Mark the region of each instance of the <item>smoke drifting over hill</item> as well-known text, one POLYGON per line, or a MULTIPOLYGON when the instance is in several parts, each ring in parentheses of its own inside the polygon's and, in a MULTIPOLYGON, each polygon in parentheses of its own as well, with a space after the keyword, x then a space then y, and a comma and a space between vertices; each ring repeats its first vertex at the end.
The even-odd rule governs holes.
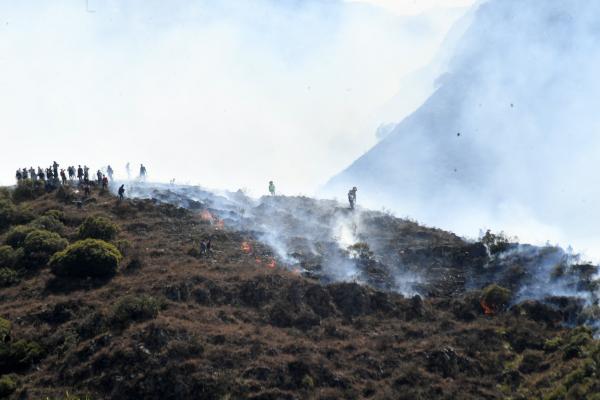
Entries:
POLYGON ((597 72, 600 65, 600 4, 583 1, 491 1, 480 6, 469 29, 458 43, 447 73, 439 78, 439 88, 416 112, 404 120, 382 141, 330 182, 325 193, 340 193, 349 186, 358 185, 363 199, 373 205, 384 205, 406 215, 471 236, 486 227, 507 231, 527 241, 556 241, 596 256, 600 238, 596 227, 600 212, 595 201, 600 194, 600 183, 597 172, 600 166, 600 137, 596 134, 600 124, 597 114, 600 104, 597 94, 600 88, 597 72))

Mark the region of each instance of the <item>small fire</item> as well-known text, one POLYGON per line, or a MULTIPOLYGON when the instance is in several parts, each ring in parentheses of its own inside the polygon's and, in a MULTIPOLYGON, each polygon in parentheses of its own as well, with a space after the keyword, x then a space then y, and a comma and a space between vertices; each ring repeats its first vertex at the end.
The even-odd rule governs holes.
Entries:
POLYGON ((245 241, 241 243, 241 249, 244 253, 248 254, 252 252, 252 247, 250 243, 245 241))
POLYGON ((494 315, 495 313, 493 309, 489 305, 488 306, 482 298, 480 301, 480 304, 486 316, 487 315, 494 315))
POLYGON ((200 215, 202 220, 211 222, 212 223, 213 223, 215 219, 213 215, 207 210, 203 210, 200 215))

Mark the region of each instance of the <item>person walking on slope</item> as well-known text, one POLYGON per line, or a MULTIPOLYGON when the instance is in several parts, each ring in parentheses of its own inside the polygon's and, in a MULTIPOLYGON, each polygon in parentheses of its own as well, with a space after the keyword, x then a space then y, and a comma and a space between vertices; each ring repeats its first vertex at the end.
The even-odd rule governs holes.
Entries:
POLYGON ((64 169, 61 169, 60 171, 60 175, 62 182, 62 184, 63 186, 67 184, 67 177, 64 169))
POLYGON ((273 181, 270 181, 269 184, 269 191, 271 196, 274 196, 275 195, 275 191, 276 189, 274 184, 273 181))
POLYGON ((145 180, 147 173, 146 167, 142 164, 140 164, 140 174, 139 176, 141 180, 145 180))
POLYGON ((357 189, 358 188, 354 187, 348 192, 348 200, 350 204, 350 209, 353 210, 354 210, 356 202, 356 195, 357 189))
POLYGON ((107 189, 108 185, 108 178, 105 176, 103 176, 102 181, 102 189, 103 191, 107 189))
POLYGON ((123 200, 125 191, 124 184, 120 186, 118 190, 119 200, 120 201, 122 201, 123 200))
POLYGON ((112 182, 113 179, 113 174, 114 172, 110 165, 108 165, 107 170, 108 177, 109 177, 112 182))

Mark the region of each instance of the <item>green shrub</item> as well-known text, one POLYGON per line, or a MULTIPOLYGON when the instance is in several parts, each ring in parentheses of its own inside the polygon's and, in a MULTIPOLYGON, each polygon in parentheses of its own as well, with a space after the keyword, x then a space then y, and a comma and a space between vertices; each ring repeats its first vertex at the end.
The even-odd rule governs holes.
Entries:
POLYGON ((7 397, 15 391, 17 387, 17 385, 13 378, 7 375, 3 375, 0 379, 0 398, 4 398, 7 397))
POLYGON ((563 358, 566 359, 578 358, 584 356, 586 346, 591 343, 592 339, 592 333, 589 328, 583 327, 577 327, 571 331, 571 333, 563 347, 563 358))
POLYGON ((12 325, 10 321, 6 319, 0 317, 0 342, 3 343, 7 342, 10 337, 10 334, 12 329, 12 325))
POLYGON ((6 244, 11 246, 14 248, 22 247, 24 243, 26 236, 30 233, 36 229, 31 226, 23 225, 19 225, 10 229, 6 237, 5 242, 6 244))
POLYGON ((19 277, 18 273, 14 269, 8 268, 0 268, 0 287, 7 287, 15 284, 19 282, 19 277))
POLYGON ((53 273, 58 276, 67 277, 107 277, 115 274, 119 263, 122 259, 122 255, 114 245, 97 239, 85 239, 77 242, 69 246, 63 251, 56 253, 51 259, 49 264, 53 273))
POLYGON ((68 245, 68 241, 60 237, 58 234, 43 230, 32 230, 25 238, 23 245, 23 250, 24 254, 23 259, 23 265, 28 268, 32 268, 46 265, 53 254, 64 249, 68 245))
POLYGON ((482 306, 486 312, 490 311, 493 313, 501 311, 505 309, 509 305, 512 295, 510 290, 495 284, 492 284, 483 289, 482 294, 480 300, 482 306))
POLYGON ((0 187, 0 199, 8 199, 8 201, 11 197, 11 194, 8 188, 4 187, 0 187))
POLYGON ((161 308, 161 303, 156 299, 147 295, 136 296, 130 295, 122 298, 118 301, 113 310, 112 317, 113 322, 120 324, 127 324, 133 321, 141 321, 156 318, 161 308))
POLYGON ((99 216, 86 218, 79 228, 79 235, 80 239, 88 239, 86 238, 98 239, 106 241, 110 241, 114 239, 119 231, 117 225, 105 217, 99 216))
POLYGON ((0 246, 0 268, 14 268, 18 263, 22 257, 23 253, 22 249, 14 249, 13 247, 6 245, 2 245, 4 246, 0 246))
POLYGON ((14 372, 25 369, 29 367, 40 360, 45 356, 45 352, 41 345, 33 341, 19 340, 11 344, 5 343, 0 343, 0 373, 14 372))
POLYGON ((12 360, 17 367, 27 367, 40 360, 45 356, 45 352, 41 345, 37 343, 32 341, 23 340, 19 340, 11 344, 10 348, 10 352, 12 360))
POLYGON ((41 229, 60 234, 62 234, 65 228, 64 224, 58 219, 52 216, 48 216, 44 215, 33 220, 30 225, 37 229, 41 229))
POLYGON ((14 205, 10 200, 4 199, 0 199, 0 231, 7 229, 13 222, 16 211, 16 207, 14 205))
POLYGON ((40 181, 34 181, 27 179, 19 182, 17 186, 12 193, 12 198, 14 202, 18 203, 23 201, 32 200, 39 197, 45 193, 44 182, 40 181))
POLYGON ((52 217, 64 223, 65 221, 65 214, 63 211, 55 209, 51 209, 44 212, 44 214, 42 215, 52 217))

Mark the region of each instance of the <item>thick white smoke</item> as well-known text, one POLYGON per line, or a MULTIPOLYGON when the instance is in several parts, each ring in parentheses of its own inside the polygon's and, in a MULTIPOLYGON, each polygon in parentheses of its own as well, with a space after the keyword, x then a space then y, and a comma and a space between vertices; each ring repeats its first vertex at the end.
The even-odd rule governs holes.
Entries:
POLYGON ((329 183, 326 194, 341 193, 348 187, 358 185, 362 198, 372 205, 389 207, 401 214, 472 237, 482 228, 503 230, 524 240, 538 243, 549 240, 596 257, 600 256, 600 237, 597 228, 600 212, 595 200, 600 196, 600 180, 597 172, 600 168, 600 121, 598 117, 600 82, 598 75, 600 62, 600 3, 581 0, 489 0, 479 7, 469 28, 458 42, 446 74, 439 77, 439 89, 414 113, 402 121, 385 139, 329 183))

